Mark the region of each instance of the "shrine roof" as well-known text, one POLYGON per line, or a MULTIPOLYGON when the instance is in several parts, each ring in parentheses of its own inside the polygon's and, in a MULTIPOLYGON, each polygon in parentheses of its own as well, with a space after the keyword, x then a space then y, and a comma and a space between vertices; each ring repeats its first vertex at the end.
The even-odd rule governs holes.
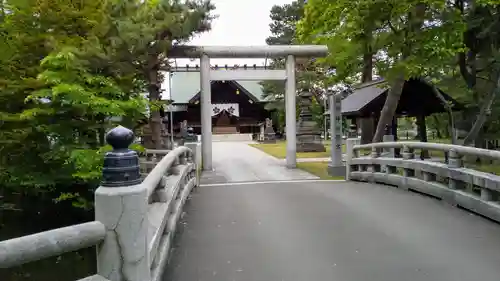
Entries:
MULTIPOLYGON (((200 72, 175 72, 172 76, 171 94, 171 98, 175 104, 187 104, 194 97, 200 92, 200 72)), ((261 81, 245 81, 235 80, 238 84, 259 101, 264 103, 263 90, 261 84, 260 86, 261 81)))
MULTIPOLYGON (((357 86, 352 90, 354 91, 342 100, 342 115, 356 117, 367 117, 379 114, 383 108, 389 89, 385 80, 381 79, 380 80, 364 83, 357 86)), ((397 109, 396 114, 402 116, 415 116, 420 114, 429 115, 434 113, 447 112, 442 102, 433 91, 432 87, 424 81, 419 79, 408 79, 405 83, 397 109)), ((451 106, 453 110, 462 110, 464 107, 451 97, 438 88, 442 96, 451 106)))

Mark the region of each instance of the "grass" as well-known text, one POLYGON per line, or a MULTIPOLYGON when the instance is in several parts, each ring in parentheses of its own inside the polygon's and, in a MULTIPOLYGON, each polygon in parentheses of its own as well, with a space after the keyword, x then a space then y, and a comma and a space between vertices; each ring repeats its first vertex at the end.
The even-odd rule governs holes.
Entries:
POLYGON ((328 164, 328 162, 305 162, 301 163, 297 163, 298 168, 317 176, 324 180, 343 180, 346 178, 342 177, 333 177, 329 175, 328 174, 327 170, 328 164))
MULTIPOLYGON (((272 144, 251 144, 251 146, 256 148, 270 155, 280 159, 286 159, 286 141, 280 141, 272 144)), ((330 157, 331 149, 330 144, 325 144, 326 152, 297 152, 297 158, 326 158, 330 157)), ((343 144, 342 148, 342 152, 345 152, 345 148, 343 144)))
POLYGON ((469 163, 465 163, 464 167, 465 166, 468 168, 483 172, 488 173, 490 173, 496 175, 500 175, 500 164, 498 163, 493 162, 492 164, 481 164, 473 163, 475 164, 469 163))

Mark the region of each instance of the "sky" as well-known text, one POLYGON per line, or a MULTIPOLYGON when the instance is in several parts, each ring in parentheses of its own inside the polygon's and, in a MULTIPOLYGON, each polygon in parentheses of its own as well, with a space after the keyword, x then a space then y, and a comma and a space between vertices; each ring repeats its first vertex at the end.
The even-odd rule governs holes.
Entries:
MULTIPOLYGON (((218 16, 213 22, 211 31, 195 36, 189 43, 189 45, 197 45, 222 46, 226 45, 231 46, 252 46, 265 45, 265 39, 270 36, 269 25, 271 21, 269 16, 270 10, 273 5, 280 5, 292 3, 294 0, 212 0, 212 3, 217 7, 213 13, 218 16)), ((243 64, 254 65, 252 64, 264 65, 264 59, 212 59, 210 64, 226 65, 243 64)), ((176 61, 178 66, 193 65, 199 64, 198 60, 192 61, 188 59, 177 59, 176 61)), ((168 91, 168 79, 167 78, 162 87, 166 91, 165 96, 169 96, 168 91)))

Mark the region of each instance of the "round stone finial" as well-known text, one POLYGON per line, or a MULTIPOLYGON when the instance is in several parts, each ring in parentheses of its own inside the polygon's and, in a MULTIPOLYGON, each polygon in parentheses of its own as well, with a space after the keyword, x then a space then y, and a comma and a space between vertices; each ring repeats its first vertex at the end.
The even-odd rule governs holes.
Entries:
POLYGON ((126 149, 133 143, 134 139, 134 134, 131 130, 120 125, 110 130, 106 135, 106 142, 113 147, 114 150, 126 149))

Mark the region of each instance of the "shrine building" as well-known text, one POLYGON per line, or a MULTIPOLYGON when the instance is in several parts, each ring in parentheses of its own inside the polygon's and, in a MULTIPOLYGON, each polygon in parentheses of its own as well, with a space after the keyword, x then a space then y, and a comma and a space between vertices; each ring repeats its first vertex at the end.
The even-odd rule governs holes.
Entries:
MULTIPOLYGON (((261 124, 270 116, 270 112, 265 109, 266 100, 263 96, 263 91, 259 81, 212 81, 211 86, 211 100, 212 134, 254 134, 259 133, 261 124)), ((171 99, 173 103, 173 114, 174 130, 178 131, 180 122, 187 121, 187 126, 193 128, 196 134, 201 134, 200 80, 200 73, 197 71, 183 71, 181 72, 173 72, 171 80, 171 99)), ((170 115, 166 111, 165 115, 170 115)))

